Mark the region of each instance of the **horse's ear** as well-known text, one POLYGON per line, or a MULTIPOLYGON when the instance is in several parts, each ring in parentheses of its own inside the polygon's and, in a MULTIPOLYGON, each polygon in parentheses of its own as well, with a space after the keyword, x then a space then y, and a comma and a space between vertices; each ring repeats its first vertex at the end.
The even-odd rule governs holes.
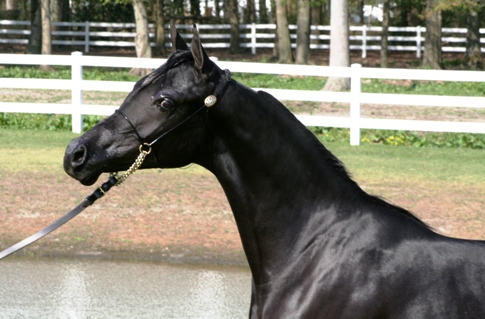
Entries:
POLYGON ((175 51, 181 51, 185 50, 185 51, 189 50, 189 48, 186 43, 176 29, 174 19, 171 20, 170 30, 172 47, 175 51))
POLYGON ((191 48, 192 54, 194 58, 195 64, 196 69, 200 71, 205 74, 208 74, 211 70, 211 62, 207 54, 201 44, 200 40, 199 33, 195 24, 194 23, 193 30, 193 36, 191 44, 191 48))

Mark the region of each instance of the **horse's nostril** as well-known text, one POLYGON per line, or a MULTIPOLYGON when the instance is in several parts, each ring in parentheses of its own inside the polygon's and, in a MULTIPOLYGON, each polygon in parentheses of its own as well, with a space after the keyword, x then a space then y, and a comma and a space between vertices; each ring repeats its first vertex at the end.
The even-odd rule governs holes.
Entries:
POLYGON ((75 167, 81 166, 85 161, 86 157, 86 147, 84 146, 80 146, 73 154, 71 164, 75 167))

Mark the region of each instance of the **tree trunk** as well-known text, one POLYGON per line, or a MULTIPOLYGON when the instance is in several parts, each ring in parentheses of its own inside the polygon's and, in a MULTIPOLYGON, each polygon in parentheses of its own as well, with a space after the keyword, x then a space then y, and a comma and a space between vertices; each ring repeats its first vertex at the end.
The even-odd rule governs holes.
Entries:
MULTIPOLYGON (((134 12, 136 27, 135 46, 137 57, 142 58, 151 58, 152 54, 149 37, 148 22, 146 10, 143 4, 142 0, 132 0, 134 12)), ((149 69, 133 68, 129 73, 140 76, 144 76, 150 73, 153 70, 149 69)))
POLYGON ((32 16, 31 23, 31 30, 26 51, 27 54, 41 54, 42 36, 41 12, 41 8, 39 4, 39 0, 32 0, 31 15, 32 16))
POLYGON ((270 0, 270 9, 271 7, 270 14, 270 23, 271 23, 275 24, 274 35, 274 42, 272 56, 272 60, 277 60, 278 56, 279 56, 278 51, 278 33, 277 28, 276 9, 276 4, 275 0, 270 0))
POLYGON ((286 7, 285 0, 276 0, 276 14, 277 26, 278 48, 278 63, 293 63, 293 57, 291 47, 291 43, 289 30, 287 16, 287 12, 286 7))
MULTIPOLYGON (((59 0, 50 0, 50 6, 51 20, 52 22, 57 21, 61 21, 60 18, 60 11, 59 0)), ((54 26, 53 28, 52 26, 52 30, 55 30, 54 26)))
MULTIPOLYGON (((349 37, 348 10, 348 0, 331 0, 331 13, 330 56, 330 66, 346 67, 350 66, 349 37)), ((350 89, 350 78, 341 78, 329 77, 323 89, 326 91, 345 91, 350 89)))
POLYGON ((383 68, 387 68, 389 67, 388 60, 388 36, 390 8, 390 0, 384 0, 383 3, 383 19, 382 23, 381 44, 380 56, 381 62, 381 67, 383 68))
POLYGON ((225 16, 227 13, 228 20, 231 27, 230 38, 230 52, 234 53, 239 51, 239 42, 240 44, 239 37, 240 32, 239 29, 238 8, 238 4, 237 0, 225 0, 226 7, 225 16))
POLYGON ((215 11, 216 21, 220 22, 221 16, 221 10, 220 1, 215 1, 215 11))
POLYGON ((156 0, 156 53, 160 55, 161 55, 165 54, 166 50, 165 49, 165 31, 164 26, 163 5, 163 0, 156 0))
POLYGON ((442 26, 441 11, 437 7, 437 0, 426 0, 426 19, 425 46, 423 58, 423 67, 435 69, 442 69, 441 39, 441 24, 442 26))
POLYGON ((243 19, 244 23, 248 24, 256 22, 255 15, 255 0, 246 0, 246 6, 244 10, 244 14, 243 19))
POLYGON ((70 10, 69 5, 69 0, 51 0, 51 21, 69 21, 70 10))
POLYGON ((270 23, 269 22, 268 11, 265 0, 259 0, 259 23, 264 24, 270 23))
MULTIPOLYGON (((41 0, 41 19, 42 29, 41 54, 47 55, 51 54, 52 50, 51 31, 51 27, 50 4, 50 0, 41 0)), ((53 68, 48 65, 42 65, 39 67, 43 70, 50 70, 53 68)))
POLYGON ((18 9, 16 0, 6 0, 5 3, 5 8, 4 10, 0 10, 0 19, 15 20, 19 19, 20 14, 20 10, 18 9))
POLYGON ((51 20, 50 5, 50 1, 48 0, 41 0, 41 13, 42 35, 42 40, 41 53, 44 54, 51 54, 52 50, 51 45, 51 20))
POLYGON ((310 23, 311 21, 310 0, 298 0, 297 30, 296 51, 296 64, 308 64, 310 55, 310 23))
POLYGON ((314 25, 322 25, 322 21, 323 21, 322 17, 323 9, 322 10, 323 4, 318 4, 312 3, 311 6, 311 23, 314 25))
POLYGON ((201 14, 200 8, 200 4, 198 0, 189 0, 190 4, 190 12, 192 16, 196 18, 200 18, 201 14))
POLYGON ((15 0, 7 0, 5 1, 6 9, 7 10, 12 10, 16 9, 15 4, 15 0))
POLYGON ((466 55, 465 62, 470 69, 477 70, 483 70, 484 68, 482 55, 480 45, 480 31, 479 33, 480 24, 478 12, 475 10, 469 10, 467 18, 467 32, 466 55))

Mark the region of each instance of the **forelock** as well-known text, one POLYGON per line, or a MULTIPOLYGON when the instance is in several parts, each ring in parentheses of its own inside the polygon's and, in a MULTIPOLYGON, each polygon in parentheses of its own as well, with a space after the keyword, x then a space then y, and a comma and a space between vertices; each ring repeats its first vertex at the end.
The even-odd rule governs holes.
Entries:
POLYGON ((192 52, 188 51, 178 51, 173 53, 163 65, 156 69, 142 80, 140 89, 145 87, 150 84, 154 83, 164 76, 166 76, 167 72, 171 69, 182 63, 193 60, 192 52))

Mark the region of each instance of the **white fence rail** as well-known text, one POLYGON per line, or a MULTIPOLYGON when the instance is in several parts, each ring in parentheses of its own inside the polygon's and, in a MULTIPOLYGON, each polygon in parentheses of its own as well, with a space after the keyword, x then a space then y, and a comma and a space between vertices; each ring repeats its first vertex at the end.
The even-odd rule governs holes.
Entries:
MULTIPOLYGON (((361 93, 361 83, 363 78, 374 79, 395 79, 441 81, 485 82, 485 72, 475 71, 452 71, 430 70, 362 68, 358 63, 348 68, 339 67, 290 65, 218 61, 219 67, 229 69, 233 72, 275 74, 329 77, 349 77, 351 81, 351 92, 335 92, 300 90, 264 89, 278 99, 290 101, 338 102, 350 104, 350 112, 348 117, 341 117, 306 115, 296 115, 307 126, 350 128, 350 144, 360 145, 360 129, 380 129, 449 132, 478 133, 485 134, 485 122, 430 121, 418 120, 383 119, 361 117, 361 104, 384 104, 476 108, 485 108, 485 97, 447 96, 371 93, 361 93)), ((83 104, 82 91, 97 91, 128 92, 132 90, 134 83, 113 81, 91 81, 81 79, 83 66, 106 67, 124 67, 155 68, 164 63, 165 59, 150 59, 92 56, 83 56, 81 52, 73 52, 71 56, 51 55, 34 55, 0 54, 0 64, 33 65, 63 65, 71 67, 72 80, 0 78, 0 88, 21 89, 45 89, 70 90, 72 97, 71 104, 20 103, 0 101, 0 112, 27 113, 72 114, 72 131, 78 133, 82 132, 82 115, 111 115, 118 106, 106 105, 91 105, 83 104)))
MULTIPOLYGON (((84 52, 88 52, 92 46, 134 47, 135 23, 79 22, 53 22, 53 45, 83 46, 84 52)), ((419 26, 414 27, 389 27, 389 51, 413 51, 419 59, 424 46, 424 35, 426 28, 419 26)), ((274 48, 275 24, 240 24, 240 47, 250 49, 254 55, 258 48, 274 48)), ((368 50, 380 50, 380 46, 382 27, 365 26, 350 26, 350 50, 362 51, 362 57, 366 57, 368 50)), ((0 43, 7 44, 27 44, 30 33, 30 21, 0 20, 0 43)), ((200 24, 198 27, 206 48, 229 48, 230 25, 226 24, 210 25, 200 24)), ((466 28, 442 28, 442 52, 466 52, 466 28)), ((330 33, 330 26, 311 25, 311 49, 329 49, 330 33)), ((191 38, 192 25, 176 25, 184 37, 191 38)), ((289 25, 292 42, 292 46, 296 48, 296 25, 289 25)), ((155 26, 151 23, 149 37, 154 40, 155 34, 155 26)), ((480 29, 480 34, 485 34, 485 29, 480 29)), ((482 48, 482 52, 485 52, 485 44, 482 48)), ((484 39, 481 39, 481 44, 485 43, 484 39)), ((167 40, 165 46, 169 45, 167 40)), ((155 46, 154 41, 151 46, 155 46)))

